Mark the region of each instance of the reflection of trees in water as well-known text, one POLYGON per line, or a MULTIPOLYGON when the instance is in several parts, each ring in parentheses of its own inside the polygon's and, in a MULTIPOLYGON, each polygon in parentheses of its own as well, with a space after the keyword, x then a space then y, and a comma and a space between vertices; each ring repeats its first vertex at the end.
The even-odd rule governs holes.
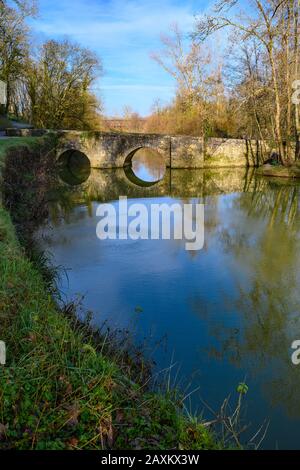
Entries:
MULTIPOLYGON (((263 371, 266 376, 265 389, 275 405, 284 405, 285 410, 292 416, 300 417, 300 396, 298 388, 300 370, 291 364, 290 347, 293 340, 300 337, 300 305, 299 288, 300 266, 299 262, 300 196, 300 187, 296 185, 279 184, 269 181, 266 188, 266 180, 257 180, 257 191, 236 196, 232 203, 232 214, 208 236, 208 240, 214 237, 231 258, 228 262, 233 266, 236 277, 233 282, 238 288, 237 300, 233 300, 226 291, 222 293, 224 307, 228 306, 238 312, 240 328, 228 327, 225 322, 210 332, 219 340, 220 349, 212 348, 209 353, 220 359, 226 358, 237 366, 244 366, 253 374, 263 371)), ((194 307, 199 313, 202 309, 201 299, 194 299, 194 307)), ((206 305, 205 315, 212 313, 206 305)))
MULTIPOLYGON (((70 223, 74 212, 74 208, 77 204, 76 201, 80 204, 79 200, 77 198, 78 192, 78 188, 65 185, 61 184, 58 180, 55 187, 51 191, 52 196, 50 200, 49 209, 51 223, 55 226, 59 226, 63 220, 66 223, 70 223)), ((89 215, 92 215, 92 201, 86 200, 84 204, 87 207, 89 215)))
MULTIPOLYGON (((204 171, 172 170, 170 176, 152 188, 140 188, 129 183, 122 170, 92 171, 89 180, 78 188, 60 184, 59 191, 53 191, 53 202, 51 206, 51 217, 53 222, 73 220, 75 207, 82 205, 88 208, 87 213, 76 213, 76 217, 92 216, 92 201, 106 202, 117 199, 120 194, 133 198, 172 196, 180 199, 183 203, 195 198, 206 205, 205 238, 207 252, 213 242, 219 244, 236 276, 234 283, 238 290, 236 301, 229 292, 217 293, 223 296, 224 311, 238 311, 240 327, 229 327, 219 314, 217 325, 211 332, 219 341, 219 350, 211 348, 210 353, 221 359, 226 358, 237 366, 243 366, 254 374, 264 371, 266 375, 265 387, 274 404, 282 404, 291 415, 300 416, 300 395, 297 391, 299 369, 291 364, 289 348, 293 340, 300 337, 300 301, 298 292, 299 276, 300 186, 283 180, 279 183, 265 178, 255 178, 252 171, 226 169, 204 171), (224 200, 216 197, 221 194, 234 194, 226 199, 228 206, 224 209, 224 200)), ((215 312, 215 303, 205 298, 192 298, 193 308, 201 315, 209 319, 215 312)), ((181 241, 174 241, 179 250, 183 249, 181 241)), ((199 252, 191 252, 191 257, 199 256, 199 252)))
POLYGON ((148 177, 151 178, 151 181, 158 181, 162 179, 165 173, 166 168, 164 158, 158 152, 151 149, 143 148, 137 151, 134 155, 132 161, 132 168, 134 172, 137 176, 142 175, 146 171, 148 177))
POLYGON ((77 186, 70 186, 58 180, 57 179, 56 184, 58 195, 57 200, 69 197, 73 202, 73 207, 77 204, 87 204, 91 201, 106 202, 116 200, 122 195, 131 198, 156 198, 167 196, 181 199, 182 198, 200 197, 202 198, 235 192, 240 192, 245 190, 245 185, 249 191, 253 185, 254 178, 246 178, 247 172, 242 169, 236 169, 234 174, 231 169, 205 170, 172 170, 167 172, 163 180, 150 187, 141 187, 134 184, 128 180, 123 169, 111 170, 96 170, 92 169, 88 180, 82 184, 77 186), (63 192, 63 196, 59 195, 63 192))
MULTIPOLYGON (((291 229, 299 212, 299 195, 300 187, 298 183, 292 184, 288 181, 283 180, 283 181, 270 180, 268 187, 262 192, 258 186, 260 190, 253 192, 251 208, 247 210, 249 214, 260 214, 260 216, 269 217, 269 222, 272 226, 278 218, 280 223, 287 224, 291 229)), ((259 179, 258 184, 265 186, 265 179, 259 179)))
POLYGON ((117 200, 120 195, 130 198, 136 198, 159 197, 168 194, 170 184, 168 177, 152 187, 146 188, 140 187, 131 183, 126 177, 123 169, 113 170, 92 170, 89 179, 83 184, 76 186, 69 185, 57 178, 53 189, 50 208, 51 212, 51 219, 54 224, 59 224, 62 219, 69 221, 75 207, 84 206, 88 208, 88 213, 91 217, 93 214, 92 210, 93 202, 97 202, 102 203, 117 200))

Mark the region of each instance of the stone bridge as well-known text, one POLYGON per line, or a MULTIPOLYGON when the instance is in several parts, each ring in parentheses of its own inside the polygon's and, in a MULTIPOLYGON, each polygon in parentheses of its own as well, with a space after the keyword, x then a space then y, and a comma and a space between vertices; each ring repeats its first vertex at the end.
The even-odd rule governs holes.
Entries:
POLYGON ((120 168, 131 164, 131 160, 135 152, 142 148, 151 148, 161 154, 164 159, 166 167, 173 168, 203 168, 204 156, 203 138, 199 138, 184 136, 168 136, 152 134, 146 134, 128 133, 124 134, 95 132, 63 131, 58 133, 58 143, 57 154, 60 159, 67 159, 75 150, 84 154, 89 160, 92 168, 105 169, 120 168))
POLYGON ((207 138, 187 136, 175 136, 155 134, 121 133, 108 133, 93 131, 89 132, 83 131, 52 131, 33 129, 6 129, 7 136, 41 136, 51 132, 58 136, 57 149, 58 160, 68 162, 70 158, 79 152, 85 155, 88 159, 92 168, 103 169, 121 168, 130 164, 134 153, 140 148, 150 148, 159 152, 164 159, 166 167, 177 169, 235 167, 249 167, 258 166, 270 157, 271 153, 275 150, 270 143, 255 140, 245 139, 207 138))

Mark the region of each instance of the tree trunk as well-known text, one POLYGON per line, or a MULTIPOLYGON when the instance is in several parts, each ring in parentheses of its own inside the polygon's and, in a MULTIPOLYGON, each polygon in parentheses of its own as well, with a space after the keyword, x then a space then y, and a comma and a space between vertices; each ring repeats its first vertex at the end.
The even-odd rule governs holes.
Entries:
POLYGON ((9 113, 10 105, 11 94, 10 85, 9 81, 7 80, 6 97, 5 114, 7 115, 9 113))
MULTIPOLYGON (((298 38, 299 20, 300 0, 297 0, 295 9, 294 10, 294 46, 295 66, 294 79, 298 81, 299 65, 299 40, 298 38)), ((295 160, 300 160, 300 129, 299 108, 299 104, 295 102, 294 107, 295 131, 296 148, 295 151, 295 160)))
POLYGON ((275 129, 276 143, 278 147, 280 160, 282 164, 286 164, 285 157, 285 151, 282 138, 281 125, 281 108, 279 91, 275 63, 273 55, 273 49, 271 46, 268 51, 269 53, 269 57, 271 65, 272 73, 272 77, 274 89, 276 107, 275 118, 275 129))
POLYGON ((289 163, 291 159, 291 154, 290 150, 291 146, 290 144, 291 138, 292 109, 291 100, 292 96, 291 77, 291 70, 290 51, 291 29, 291 9, 289 4, 287 7, 287 20, 286 28, 282 27, 285 29, 284 36, 285 47, 286 63, 286 76, 287 98, 287 116, 286 123, 287 121, 286 128, 286 159, 289 163))

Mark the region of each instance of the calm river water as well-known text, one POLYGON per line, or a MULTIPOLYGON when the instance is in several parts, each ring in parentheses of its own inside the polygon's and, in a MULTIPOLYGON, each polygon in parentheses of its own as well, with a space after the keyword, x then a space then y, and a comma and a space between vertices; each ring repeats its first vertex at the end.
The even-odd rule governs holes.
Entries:
POLYGON ((300 368, 291 363, 291 343, 300 337, 300 204, 300 186, 296 183, 259 177, 251 170, 231 169, 209 170, 161 170, 159 166, 151 167, 142 160, 132 165, 136 175, 148 183, 164 178, 155 185, 138 186, 123 170, 92 170, 86 181, 76 186, 63 183, 62 198, 51 205, 51 227, 43 231, 43 247, 53 254, 53 263, 67 268, 67 276, 62 275, 61 288, 67 300, 83 296, 83 307, 94 311, 94 323, 100 326, 105 320, 117 327, 133 327, 138 342, 148 337, 148 353, 155 359, 157 372, 175 362, 176 376, 182 388, 190 383, 189 391, 200 387, 191 397, 191 407, 211 419, 209 411, 203 405, 201 398, 215 410, 219 409, 225 397, 231 393, 233 405, 237 398, 236 388, 241 381, 250 386, 244 402, 245 420, 250 425, 249 436, 264 423, 271 421, 262 448, 300 449, 300 368), (149 207, 151 203, 200 202, 205 204, 205 247, 200 251, 189 252, 185 250, 185 242, 176 240, 99 240, 96 236, 97 217, 96 210, 99 204, 112 202, 115 206, 120 195, 128 197, 129 204, 139 201, 149 207))

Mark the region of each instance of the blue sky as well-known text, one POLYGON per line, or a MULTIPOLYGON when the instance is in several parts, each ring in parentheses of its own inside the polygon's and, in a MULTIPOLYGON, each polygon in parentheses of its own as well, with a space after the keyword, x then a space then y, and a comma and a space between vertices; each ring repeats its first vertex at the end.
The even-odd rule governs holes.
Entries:
POLYGON ((150 57, 150 53, 160 49, 160 34, 167 32, 172 23, 177 22, 183 32, 188 33, 192 30, 195 14, 206 10, 209 0, 85 0, 39 0, 39 16, 32 24, 37 41, 42 41, 48 38, 61 38, 66 36, 92 49, 100 55, 104 68, 104 75, 96 86, 96 91, 103 99, 106 113, 110 115, 120 113, 127 104, 143 115, 148 114, 154 101, 159 98, 164 104, 171 100, 175 90, 173 81, 150 57))

